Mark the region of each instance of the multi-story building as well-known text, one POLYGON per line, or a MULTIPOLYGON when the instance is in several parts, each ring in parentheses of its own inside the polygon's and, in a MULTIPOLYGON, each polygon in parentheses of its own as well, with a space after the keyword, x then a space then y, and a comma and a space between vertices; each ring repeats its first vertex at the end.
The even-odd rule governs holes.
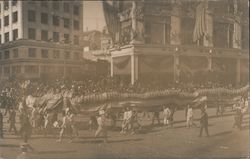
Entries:
POLYGON ((11 77, 36 78, 44 78, 51 77, 55 78, 62 77, 68 77, 81 72, 82 66, 82 52, 83 48, 80 41, 80 35, 82 34, 83 20, 83 2, 79 0, 71 1, 39 1, 29 0, 25 1, 13 0, 0 1, 0 79, 7 79, 11 77))
POLYGON ((123 75, 130 78, 131 83, 135 83, 138 80, 158 80, 162 79, 163 82, 169 81, 176 82, 180 81, 199 82, 214 81, 226 84, 234 84, 247 83, 249 79, 249 2, 245 0, 235 0, 205 1, 159 0, 153 1, 122 1, 110 3, 103 2, 106 20, 109 31, 115 42, 116 46, 111 51, 111 76, 123 75))

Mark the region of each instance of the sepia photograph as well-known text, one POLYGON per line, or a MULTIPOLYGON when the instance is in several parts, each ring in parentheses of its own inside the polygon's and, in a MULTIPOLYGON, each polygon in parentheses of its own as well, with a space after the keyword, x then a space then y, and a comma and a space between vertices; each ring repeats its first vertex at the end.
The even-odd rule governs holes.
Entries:
POLYGON ((0 159, 250 159, 250 119, 249 50, 249 0, 0 0, 0 159))

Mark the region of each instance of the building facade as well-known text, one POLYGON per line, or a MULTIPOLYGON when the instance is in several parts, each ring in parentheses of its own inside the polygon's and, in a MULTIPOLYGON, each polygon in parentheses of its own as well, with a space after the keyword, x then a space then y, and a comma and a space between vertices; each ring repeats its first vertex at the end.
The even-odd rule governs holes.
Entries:
POLYGON ((7 0, 3 1, 0 1, 0 79, 6 79, 19 77, 32 79, 33 78, 46 78, 50 77, 55 78, 66 77, 81 73, 82 65, 83 65, 82 56, 83 47, 80 45, 83 23, 83 6, 82 1, 30 1, 7 0))
POLYGON ((222 83, 239 84, 248 83, 249 69, 249 1, 241 0, 205 1, 189 1, 169 0, 167 1, 158 0, 154 1, 124 1, 116 2, 112 4, 104 2, 105 18, 108 25, 109 31, 115 40, 116 45, 111 50, 111 76, 121 75, 125 76, 129 76, 132 85, 138 80, 147 80, 160 79, 164 82, 168 81, 177 82, 199 82, 214 81, 222 83))

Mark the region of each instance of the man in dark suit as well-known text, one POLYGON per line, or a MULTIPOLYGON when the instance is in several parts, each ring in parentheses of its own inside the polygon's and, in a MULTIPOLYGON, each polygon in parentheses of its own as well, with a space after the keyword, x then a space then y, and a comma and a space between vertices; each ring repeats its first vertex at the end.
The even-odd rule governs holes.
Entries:
POLYGON ((203 129, 205 129, 205 130, 207 137, 209 137, 208 126, 208 115, 206 111, 206 109, 202 108, 201 111, 200 126, 200 132, 199 137, 203 137, 202 136, 203 129))
POLYGON ((0 138, 3 138, 3 115, 1 111, 0 112, 0 138))

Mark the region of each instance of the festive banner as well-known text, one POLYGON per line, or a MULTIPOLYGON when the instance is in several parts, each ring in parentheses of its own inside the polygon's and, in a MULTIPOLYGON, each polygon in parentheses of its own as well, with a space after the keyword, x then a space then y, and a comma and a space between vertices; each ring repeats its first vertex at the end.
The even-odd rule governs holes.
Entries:
POLYGON ((208 59, 205 57, 188 57, 180 56, 180 62, 179 66, 181 70, 181 72, 186 72, 190 74, 194 74, 196 72, 203 71, 207 71, 208 67, 208 59))
POLYGON ((169 56, 141 56, 139 59, 139 72, 142 73, 160 73, 173 72, 173 69, 174 61, 173 57, 169 56))
POLYGON ((196 9, 196 18, 195 27, 193 33, 193 40, 194 42, 198 40, 202 37, 204 36, 202 35, 206 35, 207 32, 206 19, 207 2, 206 0, 205 0, 203 1, 201 1, 198 5, 196 9))
POLYGON ((116 34, 119 30, 119 24, 120 26, 119 21, 118 12, 117 8, 112 5, 111 5, 105 0, 103 0, 103 7, 105 20, 107 25, 108 31, 111 36, 112 39, 115 43, 116 39, 116 34))
POLYGON ((123 56, 121 57, 117 57, 113 58, 113 64, 114 74, 119 74, 119 75, 123 74, 125 75, 130 74, 131 70, 131 57, 129 56, 123 56))

